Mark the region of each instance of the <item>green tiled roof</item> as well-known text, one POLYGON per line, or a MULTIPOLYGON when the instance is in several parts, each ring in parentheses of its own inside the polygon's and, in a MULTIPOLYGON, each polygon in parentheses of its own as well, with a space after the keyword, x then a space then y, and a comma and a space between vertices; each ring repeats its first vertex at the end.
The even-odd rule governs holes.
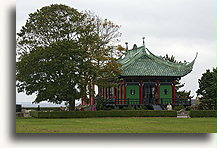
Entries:
POLYGON ((162 57, 158 56, 155 55, 148 50, 145 46, 142 46, 135 49, 129 50, 126 52, 125 57, 118 60, 118 62, 122 64, 122 72, 121 76, 170 76, 181 77, 186 75, 192 71, 195 60, 197 56, 195 58, 191 63, 175 63, 164 60, 162 57))

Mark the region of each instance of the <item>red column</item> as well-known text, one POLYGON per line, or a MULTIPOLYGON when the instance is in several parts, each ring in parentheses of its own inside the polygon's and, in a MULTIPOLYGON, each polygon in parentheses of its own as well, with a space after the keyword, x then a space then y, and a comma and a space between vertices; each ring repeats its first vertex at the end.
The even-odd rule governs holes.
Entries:
POLYGON ((160 83, 158 79, 156 82, 156 94, 157 100, 157 104, 160 104, 160 83))
POLYGON ((110 99, 110 88, 108 88, 108 99, 110 99))
POLYGON ((143 104, 142 99, 143 101, 143 83, 142 85, 143 81, 141 79, 140 82, 140 104, 143 104))
POLYGON ((124 104, 126 104, 126 80, 124 80, 124 104))
POLYGON ((107 86, 105 89, 105 98, 107 101, 107 86))
POLYGON ((122 82, 120 82, 120 93, 119 104, 122 104, 122 82))
POLYGON ((118 94, 117 93, 117 89, 118 88, 114 87, 114 94, 115 104, 117 104, 117 100, 118 94))
POLYGON ((81 105, 85 105, 85 102, 83 96, 82 99, 81 105))
POLYGON ((105 87, 103 87, 103 95, 102 95, 104 99, 105 97, 105 87))
POLYGON ((103 87, 101 87, 100 91, 100 95, 102 98, 104 94, 103 90, 103 87))
POLYGON ((174 79, 172 82, 172 99, 173 97, 172 101, 173 105, 176 101, 176 88, 175 84, 176 86, 176 81, 174 79))

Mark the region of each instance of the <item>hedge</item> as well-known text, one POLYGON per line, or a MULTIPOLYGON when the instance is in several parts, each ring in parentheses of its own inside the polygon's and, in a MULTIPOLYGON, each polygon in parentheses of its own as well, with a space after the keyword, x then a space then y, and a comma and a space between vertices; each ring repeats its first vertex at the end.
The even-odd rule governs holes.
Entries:
MULTIPOLYGON (((61 107, 40 107, 40 111, 52 111, 50 110, 55 111, 61 111, 60 108, 61 107)), ((33 110, 38 110, 38 107, 22 107, 22 109, 33 110)))
POLYGON ((119 110, 121 111, 116 110, 114 111, 68 111, 50 112, 40 112, 32 111, 31 114, 32 117, 41 118, 86 118, 103 117, 176 117, 176 111, 157 111, 149 110, 145 111, 139 110, 119 110))
MULTIPOLYGON (((177 115, 176 111, 156 110, 113 110, 111 111, 64 111, 46 112, 40 112, 34 111, 30 112, 31 116, 37 118, 85 118, 104 117, 176 117, 177 115)), ((214 110, 199 110, 195 111, 190 111, 190 117, 216 117, 216 111, 214 110)))
POLYGON ((40 118, 39 113, 40 112, 35 111, 31 111, 30 114, 30 116, 40 118))
POLYGON ((214 110, 193 110, 195 111, 190 111, 190 117, 216 117, 216 111, 214 110))

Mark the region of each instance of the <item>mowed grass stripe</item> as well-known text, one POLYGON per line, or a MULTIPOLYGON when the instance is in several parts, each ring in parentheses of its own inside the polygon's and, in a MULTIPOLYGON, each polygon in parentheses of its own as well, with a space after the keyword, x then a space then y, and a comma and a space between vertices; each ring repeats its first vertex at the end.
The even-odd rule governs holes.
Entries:
POLYGON ((27 118, 16 118, 16 132, 19 133, 216 133, 216 118, 191 118, 187 119, 169 118, 127 118, 121 117, 123 118, 88 118, 54 119, 49 119, 27 118))

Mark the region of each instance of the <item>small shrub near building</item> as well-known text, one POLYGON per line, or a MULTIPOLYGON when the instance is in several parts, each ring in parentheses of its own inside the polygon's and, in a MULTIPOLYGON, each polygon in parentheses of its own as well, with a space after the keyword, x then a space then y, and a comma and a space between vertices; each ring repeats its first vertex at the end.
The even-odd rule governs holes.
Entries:
POLYGON ((175 106, 174 109, 176 111, 178 111, 182 109, 184 109, 186 108, 182 105, 178 105, 180 106, 175 106))

